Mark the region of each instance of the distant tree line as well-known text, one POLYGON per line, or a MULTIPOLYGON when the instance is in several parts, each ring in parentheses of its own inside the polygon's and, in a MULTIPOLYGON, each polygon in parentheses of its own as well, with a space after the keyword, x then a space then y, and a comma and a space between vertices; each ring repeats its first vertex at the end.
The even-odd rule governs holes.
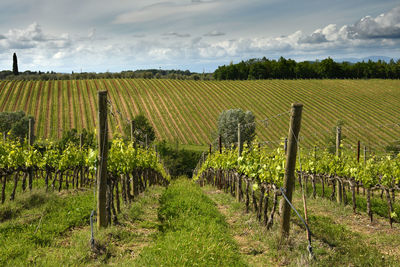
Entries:
POLYGON ((343 62, 339 63, 328 57, 321 61, 309 61, 297 62, 291 59, 286 59, 280 56, 279 60, 272 60, 264 58, 260 59, 252 59, 235 64, 232 63, 228 65, 220 66, 216 69, 213 75, 214 79, 219 80, 244 80, 267 79, 323 79, 327 78, 332 79, 367 79, 371 78, 396 79, 400 79, 400 59, 396 62, 392 59, 389 63, 379 60, 376 62, 370 60, 366 62, 363 61, 355 63, 343 62))
POLYGON ((101 79, 124 78, 134 78, 157 79, 167 79, 190 80, 208 80, 212 79, 212 73, 195 73, 188 70, 184 71, 180 70, 168 70, 151 69, 147 70, 139 70, 131 71, 131 70, 119 72, 108 72, 102 73, 88 72, 74 73, 76 72, 68 73, 63 73, 34 71, 29 71, 29 70, 15 74, 17 72, 6 70, 0 71, 0 80, 68 80, 75 79, 73 80, 88 79, 101 79))

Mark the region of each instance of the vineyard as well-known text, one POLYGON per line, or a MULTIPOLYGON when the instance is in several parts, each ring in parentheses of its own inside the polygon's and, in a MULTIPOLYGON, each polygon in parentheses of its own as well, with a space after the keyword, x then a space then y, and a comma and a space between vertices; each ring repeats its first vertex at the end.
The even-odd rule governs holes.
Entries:
MULTIPOLYGON (((400 155, 374 156, 359 162, 353 152, 348 150, 339 157, 325 151, 303 151, 297 160, 298 184, 300 191, 308 187, 307 182, 311 182, 313 199, 317 193, 317 184, 321 187, 320 196, 330 198, 340 203, 349 203, 346 190, 351 191, 351 203, 355 214, 357 207, 355 194, 360 195, 360 188, 364 189, 364 195, 366 199, 366 211, 372 222, 373 216, 371 204, 371 192, 378 191, 383 200, 383 193, 386 201, 385 213, 380 212, 380 216, 388 218, 390 225, 394 222, 400 222, 398 215, 400 207, 395 201, 395 197, 400 189, 400 155), (328 187, 331 195, 327 195, 328 187)), ((201 185, 207 182, 236 195, 237 199, 245 201, 247 211, 253 205, 259 219, 263 218, 265 224, 269 229, 272 225, 278 196, 282 196, 281 189, 284 185, 285 165, 287 161, 283 147, 272 150, 265 147, 259 149, 255 143, 252 149, 246 146, 238 158, 238 149, 222 149, 221 153, 216 152, 208 157, 199 167, 196 178, 201 185), (273 199, 273 205, 269 216, 267 216, 269 197, 273 199)))
POLYGON ((112 105, 111 109, 116 116, 115 120, 109 120, 110 134, 120 131, 126 126, 128 120, 142 112, 154 127, 157 138, 184 144, 204 145, 213 141, 212 133, 216 128, 216 119, 223 110, 235 108, 250 110, 255 114, 257 123, 256 127, 257 135, 261 141, 278 142, 280 138, 287 134, 287 120, 277 120, 272 116, 282 111, 282 107, 287 107, 294 102, 302 102, 305 106, 301 137, 303 144, 311 147, 321 144, 338 120, 344 120, 343 133, 347 138, 347 144, 354 144, 359 140, 368 147, 379 148, 399 139, 398 135, 400 111, 400 80, 274 80, 252 81, 189 81, 145 79, 99 79, 93 80, 43 81, 0 81, 0 111, 13 111, 22 110, 36 118, 36 136, 54 140, 60 138, 63 131, 73 128, 80 130, 85 128, 91 131, 96 127, 96 116, 97 112, 96 91, 101 90, 108 90, 112 105))

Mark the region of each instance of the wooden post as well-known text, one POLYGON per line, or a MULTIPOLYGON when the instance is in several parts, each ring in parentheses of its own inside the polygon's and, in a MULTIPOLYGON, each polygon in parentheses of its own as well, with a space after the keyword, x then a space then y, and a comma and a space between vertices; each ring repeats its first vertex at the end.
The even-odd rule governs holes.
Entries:
MULTIPOLYGON (((339 126, 337 126, 336 130, 336 156, 340 158, 341 154, 341 146, 340 148, 341 142, 341 127, 339 126)), ((340 180, 338 178, 336 181, 336 201, 339 203, 343 202, 342 201, 342 184, 340 180)))
POLYGON ((243 145, 241 139, 241 125, 239 122, 238 127, 238 157, 240 157, 242 153, 243 145))
MULTIPOLYGON (((242 182, 242 178, 240 174, 236 175, 235 176, 236 180, 237 178, 236 189, 236 198, 239 203, 241 200, 241 194, 242 182)), ((239 122, 238 124, 238 157, 240 157, 242 153, 242 149, 241 134, 241 126, 239 122)))
MULTIPOLYGON (((33 145, 34 141, 34 122, 32 118, 29 119, 29 124, 28 141, 29 148, 30 150, 33 145)), ((33 178, 33 170, 31 169, 28 174, 28 184, 30 192, 32 190, 33 178)))
POLYGON ((222 138, 220 134, 219 137, 219 153, 222 154, 222 138))
POLYGON ((360 141, 358 141, 357 144, 357 162, 359 162, 360 158, 360 141))
POLYGON ((288 142, 288 138, 285 138, 284 142, 284 146, 285 156, 287 153, 287 148, 288 142))
MULTIPOLYGON (((83 187, 84 181, 84 170, 82 165, 79 171, 80 171, 80 186, 83 187)), ((82 151, 84 144, 84 137, 82 132, 80 135, 80 148, 82 151)))
POLYGON ((97 175, 97 188, 98 192, 97 199, 97 223, 98 227, 107 227, 108 223, 107 218, 106 204, 107 202, 106 196, 107 190, 107 179, 108 181, 107 172, 108 143, 108 136, 107 113, 107 91, 98 91, 98 103, 99 111, 98 136, 99 158, 99 163, 97 175))
POLYGON ((146 133, 145 136, 145 148, 148 149, 148 137, 146 133))
POLYGON ((212 153, 212 144, 209 144, 209 155, 213 154, 212 153))
MULTIPOLYGON (((284 185, 285 193, 290 203, 292 200, 293 185, 295 181, 295 169, 297 152, 298 142, 298 138, 300 130, 303 104, 292 104, 291 115, 288 138, 288 148, 286 158, 286 165, 285 170, 284 185)), ((291 208, 289 204, 285 201, 282 211, 281 222, 281 241, 289 237, 290 223, 291 208)))
POLYGON ((341 143, 341 128, 342 127, 338 126, 336 128, 336 156, 340 157, 341 155, 341 151, 340 147, 341 143))

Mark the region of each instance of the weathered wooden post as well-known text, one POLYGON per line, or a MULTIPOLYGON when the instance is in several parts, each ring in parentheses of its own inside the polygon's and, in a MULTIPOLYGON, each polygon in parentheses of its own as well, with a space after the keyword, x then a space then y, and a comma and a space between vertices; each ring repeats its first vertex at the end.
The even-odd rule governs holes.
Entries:
MULTIPOLYGON (((83 166, 81 166, 79 171, 80 173, 80 186, 83 187, 84 181, 84 171, 83 166)), ((84 144, 84 136, 82 132, 80 135, 80 148, 82 151, 84 144)))
POLYGON ((285 156, 287 153, 287 148, 288 142, 288 138, 285 138, 284 142, 284 146, 285 156))
MULTIPOLYGON (((242 182, 241 175, 237 175, 236 192, 236 198, 238 202, 241 201, 241 192, 242 182)), ((241 157, 242 151, 241 131, 241 126, 239 122, 238 125, 238 157, 241 157)))
POLYGON ((108 146, 108 136, 107 113, 107 91, 99 91, 98 94, 99 118, 98 129, 98 137, 99 157, 99 161, 97 181, 97 188, 98 192, 97 199, 97 223, 98 227, 107 227, 108 224, 107 217, 106 205, 107 201, 106 197, 107 189, 107 168, 108 146))
MULTIPOLYGON (((28 141, 29 148, 30 150, 33 145, 34 141, 34 122, 32 118, 29 119, 29 124, 28 141)), ((30 192, 32 190, 33 178, 33 171, 34 170, 30 169, 28 175, 28 184, 30 192)))
MULTIPOLYGON (((288 143, 288 147, 287 151, 284 181, 284 185, 285 193, 290 203, 292 200, 293 187, 295 180, 295 169, 297 152, 298 142, 298 138, 300 130, 303 104, 292 104, 290 125, 289 126, 288 143)), ((289 237, 291 208, 288 202, 285 201, 282 211, 281 222, 281 241, 289 237)))
POLYGON ((219 153, 222 154, 222 138, 220 134, 219 137, 219 153))
MULTIPOLYGON (((367 148, 368 147, 364 146, 363 155, 364 163, 364 167, 366 166, 367 156, 367 148)), ((365 185, 363 185, 363 195, 365 195, 365 185)))
MULTIPOLYGON (((336 131, 336 155, 339 159, 341 156, 341 127, 339 126, 337 126, 336 131)), ((336 181, 336 199, 338 203, 341 203, 342 201, 342 184, 340 180, 338 178, 336 181)))

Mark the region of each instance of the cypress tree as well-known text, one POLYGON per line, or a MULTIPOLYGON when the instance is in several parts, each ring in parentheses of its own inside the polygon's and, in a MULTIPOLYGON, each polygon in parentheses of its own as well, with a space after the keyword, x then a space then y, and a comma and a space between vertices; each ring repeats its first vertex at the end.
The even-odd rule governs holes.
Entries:
POLYGON ((15 52, 13 55, 13 73, 14 75, 18 75, 19 73, 18 68, 17 57, 15 52))

